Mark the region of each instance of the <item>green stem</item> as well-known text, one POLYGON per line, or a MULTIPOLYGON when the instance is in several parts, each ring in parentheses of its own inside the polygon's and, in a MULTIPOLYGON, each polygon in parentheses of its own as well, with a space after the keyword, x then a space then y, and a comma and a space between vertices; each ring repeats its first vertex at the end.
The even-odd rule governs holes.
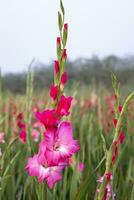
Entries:
POLYGON ((32 70, 31 69, 32 64, 34 60, 32 60, 31 65, 30 63, 27 77, 27 82, 26 97, 26 105, 27 115, 26 120, 27 128, 26 126, 27 131, 26 129, 27 133, 27 137, 28 145, 30 153, 31 153, 31 126, 32 114, 31 109, 32 111, 32 102, 33 88, 33 84, 34 74, 32 70))
POLYGON ((47 187, 45 183, 42 183, 41 186, 41 200, 47 200, 47 187))

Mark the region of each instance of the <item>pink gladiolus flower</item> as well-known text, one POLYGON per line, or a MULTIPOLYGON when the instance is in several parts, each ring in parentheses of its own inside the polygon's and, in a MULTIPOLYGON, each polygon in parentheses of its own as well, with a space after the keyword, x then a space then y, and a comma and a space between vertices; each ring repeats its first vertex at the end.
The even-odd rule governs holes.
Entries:
POLYGON ((76 140, 73 139, 73 133, 71 124, 68 122, 61 122, 61 123, 57 129, 55 130, 47 130, 45 133, 44 137, 46 148, 46 154, 45 154, 49 164, 56 164, 62 159, 66 160, 65 159, 69 158, 80 149, 78 144, 76 140))
POLYGON ((60 61, 55 60, 55 64, 54 69, 56 76, 58 74, 60 69, 59 62, 60 61))
POLYGON ((61 77, 61 84, 64 86, 67 82, 68 81, 67 72, 64 72, 61 77))
POLYGON ((33 141, 38 142, 39 140, 40 132, 35 129, 33 129, 31 135, 33 139, 33 141))
POLYGON ((5 143, 5 142, 4 138, 5 134, 6 133, 2 132, 0 134, 0 143, 5 143))
POLYGON ((50 90, 50 95, 53 100, 56 100, 59 92, 58 86, 55 86, 51 85, 50 90))
POLYGON ((68 97, 68 98, 63 95, 62 95, 59 102, 57 109, 57 112, 58 116, 62 116, 67 115, 65 116, 69 115, 69 110, 71 105, 72 97, 68 97))
POLYGON ((21 130, 19 137, 21 142, 24 144, 26 143, 26 131, 25 130, 21 130))
POLYGON ((77 168, 78 172, 82 172, 83 171, 85 166, 84 167, 84 163, 80 162, 79 161, 78 166, 77 168))
MULTIPOLYGON (((47 161, 44 156, 41 156, 42 159, 40 159, 40 155, 38 155, 38 154, 28 159, 28 162, 25 168, 29 173, 30 176, 34 176, 38 177, 38 181, 41 182, 45 181, 46 180, 49 187, 51 189, 53 188, 54 184, 62 179, 61 173, 62 169, 64 169, 66 165, 66 163, 64 162, 59 162, 57 165, 51 166, 48 165, 47 161)), ((40 152, 38 153, 40 154, 40 152)))
POLYGON ((42 112, 37 112, 36 114, 36 118, 44 125, 46 129, 48 128, 52 128, 56 126, 57 126, 58 122, 58 120, 56 116, 55 110, 54 109, 52 110, 45 110, 42 112))

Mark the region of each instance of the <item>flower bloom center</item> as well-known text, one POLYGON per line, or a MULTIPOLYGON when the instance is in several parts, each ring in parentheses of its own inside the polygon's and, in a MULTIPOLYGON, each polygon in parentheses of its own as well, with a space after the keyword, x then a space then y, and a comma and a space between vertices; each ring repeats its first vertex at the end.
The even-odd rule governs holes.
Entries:
POLYGON ((55 151, 58 151, 60 147, 60 142, 58 140, 54 145, 53 147, 55 151))

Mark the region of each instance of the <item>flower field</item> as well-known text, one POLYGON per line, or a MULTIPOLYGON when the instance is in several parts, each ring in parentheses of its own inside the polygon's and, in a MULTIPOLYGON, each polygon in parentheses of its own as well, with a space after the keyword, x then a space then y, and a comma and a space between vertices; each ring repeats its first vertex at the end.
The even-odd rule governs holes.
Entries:
POLYGON ((65 11, 62 0, 60 0, 60 9, 58 13, 58 21, 59 35, 56 40, 56 57, 53 66, 53 79, 48 90, 42 88, 42 92, 34 91, 34 84, 36 84, 34 77, 34 71, 31 64, 28 69, 26 83, 25 94, 19 95, 5 92, 2 88, 3 80, 0 76, 0 199, 5 200, 117 200, 134 200, 134 194, 134 119, 134 92, 122 88, 114 73, 111 71, 111 85, 113 89, 109 90, 102 86, 96 87, 95 83, 91 88, 73 84, 69 89, 68 85, 69 79, 66 69, 67 51, 66 47, 68 36, 68 23, 65 23, 65 11))
MULTIPOLYGON (((106 90, 100 93, 94 90, 89 90, 88 95, 85 91, 85 97, 79 92, 75 94, 76 92, 72 90, 70 95, 75 96, 72 104, 69 116, 65 117, 66 121, 72 121, 74 133, 74 138, 77 139, 81 150, 73 156, 71 163, 69 163, 67 168, 62 173, 62 180, 58 183, 56 183, 53 189, 49 189, 45 183, 47 182, 39 183, 36 177, 31 177, 25 169, 28 157, 37 153, 40 141, 42 140, 45 129, 43 125, 37 121, 34 113, 40 110, 43 110, 50 105, 49 92, 44 90, 41 95, 37 97, 34 93, 30 96, 1 96, 1 121, 0 119, 1 127, 0 141, 1 155, 1 181, 0 179, 1 187, 1 199, 46 199, 93 199, 96 191, 97 181, 103 174, 105 169, 105 144, 108 149, 114 136, 115 127, 113 121, 114 117, 114 108, 115 98, 113 94, 106 91, 106 90), (30 138, 30 145, 28 144, 28 140, 24 137, 19 126, 25 127, 25 124, 30 138), (105 138, 106 144, 103 142, 102 135, 105 138)), ((117 158, 113 170, 112 189, 116 195, 116 199, 133 200, 134 196, 134 188, 133 184, 134 172, 133 163, 134 165, 133 155, 134 151, 133 138, 134 125, 133 124, 133 117, 134 102, 132 101, 129 105, 128 110, 122 124, 125 137, 119 146, 117 158)))

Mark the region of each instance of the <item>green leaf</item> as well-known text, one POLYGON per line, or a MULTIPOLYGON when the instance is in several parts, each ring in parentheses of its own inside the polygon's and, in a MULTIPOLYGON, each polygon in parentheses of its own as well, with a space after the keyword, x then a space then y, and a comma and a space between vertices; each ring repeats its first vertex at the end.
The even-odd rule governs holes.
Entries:
POLYGON ((12 165, 18 156, 20 155, 21 151, 19 151, 12 159, 7 166, 4 172, 3 177, 6 176, 6 175, 8 172, 10 168, 11 165, 12 167, 12 165))
POLYGON ((63 182, 63 188, 62 195, 62 199, 66 199, 67 185, 67 180, 68 182, 67 178, 68 172, 68 168, 66 168, 64 173, 63 182))
POLYGON ((4 117, 0 115, 0 124, 2 124, 7 117, 8 116, 4 116, 4 117))
POLYGON ((15 143, 18 139, 19 137, 18 136, 14 138, 9 144, 7 148, 9 150, 15 143))
POLYGON ((73 172, 71 183, 70 188, 70 199, 74 199, 77 189, 78 176, 78 172, 76 168, 75 168, 73 172))
POLYGON ((106 141, 104 136, 101 130, 100 132, 100 136, 102 141, 103 149, 105 155, 106 157, 107 152, 106 141))
POLYGON ((1 162, 2 167, 4 163, 4 160, 7 155, 10 151, 11 149, 18 139, 18 137, 15 137, 9 144, 2 155, 1 162))
POLYGON ((3 185, 3 182, 7 180, 7 179, 11 177, 11 175, 8 175, 6 176, 0 179, 2 180, 0 180, 2 183, 3 185))
POLYGON ((87 177, 80 185, 78 190, 73 199, 73 200, 77 200, 75 199, 80 200, 86 199, 84 198, 87 192, 90 191, 91 188, 89 187, 92 186, 92 180, 93 176, 89 177, 88 175, 87 177))

